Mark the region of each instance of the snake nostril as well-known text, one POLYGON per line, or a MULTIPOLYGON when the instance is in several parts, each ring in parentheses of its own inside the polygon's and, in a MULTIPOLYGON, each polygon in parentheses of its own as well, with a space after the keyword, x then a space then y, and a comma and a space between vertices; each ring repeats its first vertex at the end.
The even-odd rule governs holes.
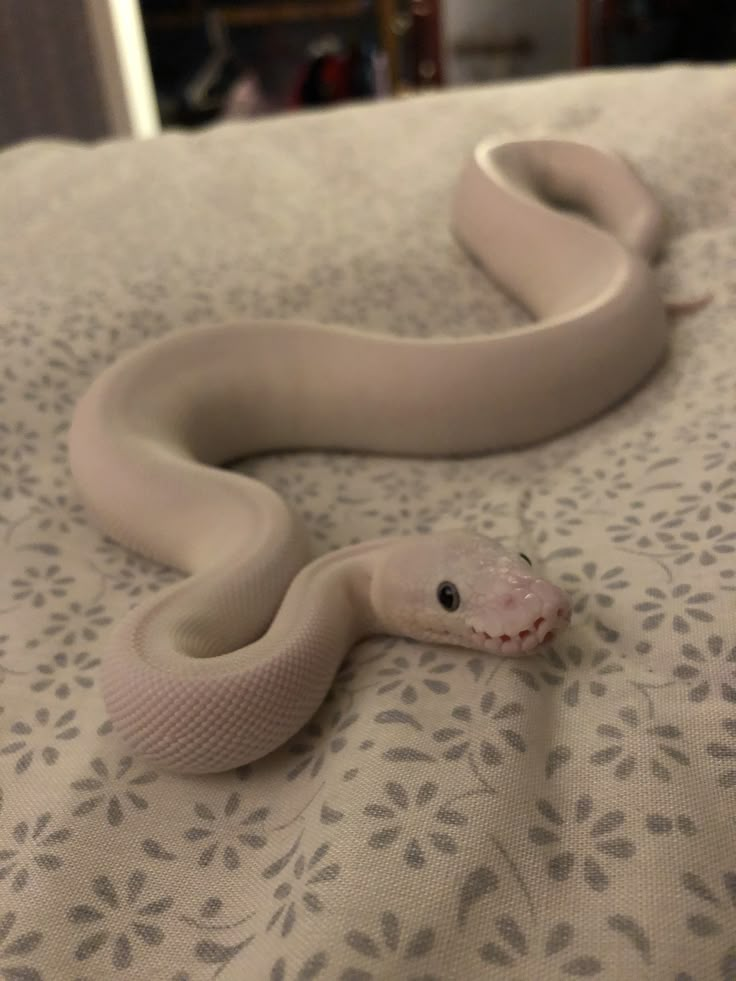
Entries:
POLYGON ((534 621, 534 628, 537 629, 541 626, 541 624, 545 622, 545 618, 544 617, 540 617, 534 621))

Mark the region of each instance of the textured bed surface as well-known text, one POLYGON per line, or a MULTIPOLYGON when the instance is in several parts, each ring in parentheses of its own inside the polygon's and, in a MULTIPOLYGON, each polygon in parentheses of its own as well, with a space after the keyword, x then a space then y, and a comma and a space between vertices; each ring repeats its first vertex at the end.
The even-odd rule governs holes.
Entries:
POLYGON ((736 977, 736 414, 734 312, 736 305, 736 77, 732 68, 677 67, 473 89, 408 101, 91 148, 49 141, 14 148, 0 155, 0 342, 0 976, 30 979, 329 979, 642 978, 708 981, 736 977), (189 325, 253 316, 313 318, 414 335, 462 334, 525 322, 523 313, 502 297, 451 241, 447 219, 452 184, 475 141, 493 133, 552 134, 606 142, 630 158, 666 206, 671 231, 660 271, 663 291, 676 300, 713 294, 709 306, 673 320, 670 360, 640 393, 588 427, 528 451, 455 461, 407 461, 309 453, 259 459, 241 467, 273 485, 306 517, 316 551, 380 534, 467 525, 533 552, 575 598, 575 624, 548 653, 515 663, 382 638, 354 649, 320 715, 288 747, 256 765, 216 777, 181 778, 159 773, 125 753, 106 719, 96 680, 110 626, 133 604, 175 577, 104 539, 87 520, 68 476, 65 439, 73 403, 105 364, 144 339, 189 325))

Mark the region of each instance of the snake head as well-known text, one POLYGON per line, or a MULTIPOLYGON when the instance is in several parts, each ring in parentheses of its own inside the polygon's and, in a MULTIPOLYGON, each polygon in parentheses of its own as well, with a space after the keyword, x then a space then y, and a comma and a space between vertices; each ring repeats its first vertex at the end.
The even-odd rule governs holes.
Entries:
POLYGON ((461 532, 448 532, 400 540, 387 551, 376 569, 371 586, 371 602, 376 620, 386 632, 422 641, 449 644, 480 651, 509 656, 524 655, 551 641, 569 623, 571 616, 570 599, 560 588, 535 574, 530 562, 524 555, 507 552, 487 537, 461 532))

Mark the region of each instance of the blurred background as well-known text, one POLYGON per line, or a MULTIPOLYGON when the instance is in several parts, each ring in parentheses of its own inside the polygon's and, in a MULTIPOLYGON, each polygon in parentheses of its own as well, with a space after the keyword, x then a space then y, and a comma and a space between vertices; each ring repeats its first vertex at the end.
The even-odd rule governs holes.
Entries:
POLYGON ((250 118, 359 100, 408 97, 436 87, 473 84, 607 66, 728 61, 736 58, 736 0, 493 0, 198 0, 0 0, 0 146, 37 136, 94 139, 118 136, 148 137, 167 127, 196 128, 224 118, 250 118))

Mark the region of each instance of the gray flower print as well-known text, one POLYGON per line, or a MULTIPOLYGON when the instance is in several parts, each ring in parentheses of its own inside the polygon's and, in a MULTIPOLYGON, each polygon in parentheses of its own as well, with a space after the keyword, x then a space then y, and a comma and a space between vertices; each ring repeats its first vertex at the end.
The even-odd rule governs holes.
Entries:
POLYGON ((88 522, 84 506, 63 494, 59 494, 54 496, 38 495, 32 516, 34 522, 33 527, 36 532, 41 532, 50 540, 69 535, 77 528, 86 526, 88 522))
POLYGON ((721 719, 719 734, 717 739, 709 742, 706 746, 706 751, 711 758, 715 760, 721 769, 718 776, 718 784, 722 787, 730 790, 736 788, 736 717, 721 719))
POLYGON ((428 781, 421 784, 413 795, 403 784, 392 781, 385 785, 386 801, 367 804, 363 810, 367 816, 379 822, 381 826, 371 834, 368 843, 371 848, 381 850, 395 847, 401 854, 404 864, 417 871, 427 864, 429 854, 433 852, 448 855, 454 855, 459 849, 457 829, 465 826, 468 820, 466 816, 446 805, 436 806, 436 799, 439 789, 437 784, 428 781))
POLYGON ((39 759, 48 766, 53 766, 59 758, 60 750, 56 744, 76 738, 80 731, 78 727, 72 724, 76 716, 76 710, 70 710, 56 717, 52 717, 48 708, 40 708, 35 712, 32 721, 17 721, 10 726, 11 739, 0 748, 0 755, 16 755, 15 772, 20 774, 28 771, 35 761, 39 759))
POLYGON ((29 428, 23 420, 10 424, 0 421, 0 497, 10 501, 17 494, 23 497, 31 497, 40 480, 33 472, 32 464, 27 462, 37 454, 39 433, 29 428))
POLYGON ((404 704, 414 704, 419 696, 418 689, 437 695, 444 695, 451 689, 445 677, 456 668, 456 661, 440 655, 437 651, 429 649, 424 651, 416 660, 400 654, 392 658, 390 666, 381 669, 378 673, 381 678, 388 679, 381 683, 378 689, 379 694, 386 694, 390 692, 396 692, 404 704))
POLYGON ((736 479, 728 477, 720 481, 705 480, 700 482, 697 493, 683 494, 678 497, 679 506, 676 513, 702 523, 720 519, 724 516, 733 514, 736 509, 736 479))
POLYGON ((623 666, 612 658, 610 650, 602 649, 596 651, 588 661, 581 649, 575 645, 571 645, 559 653, 555 648, 550 648, 541 655, 532 669, 516 666, 511 667, 511 673, 522 680, 526 686, 535 691, 541 691, 542 683, 560 690, 563 703, 572 708, 582 703, 586 694, 599 699, 608 693, 611 677, 623 672, 623 666))
POLYGON ((269 807, 249 808, 244 814, 243 795, 237 791, 229 795, 220 808, 215 809, 201 802, 194 804, 194 811, 199 823, 190 827, 184 834, 185 839, 198 845, 198 865, 204 868, 208 867, 219 858, 223 868, 228 871, 241 869, 241 851, 245 849, 259 849, 265 846, 267 839, 263 824, 269 813, 269 807))
POLYGON ((583 615, 590 620, 599 636, 609 644, 619 638, 619 631, 604 621, 604 611, 610 610, 614 605, 615 597, 611 592, 627 589, 631 583, 623 576, 623 567, 616 566, 600 571, 596 564, 591 562, 584 565, 582 569, 582 576, 575 573, 565 573, 559 578, 573 598, 573 611, 579 615, 583 615))
POLYGON ((547 866, 547 874, 553 881, 564 882, 574 875, 579 875, 589 888, 597 892, 605 891, 609 887, 611 862, 629 859, 634 855, 636 847, 631 839, 622 834, 627 819, 621 809, 610 810, 596 816, 596 807, 591 796, 584 793, 563 811, 554 806, 549 800, 541 799, 535 804, 544 823, 529 828, 529 840, 551 853, 547 866), (574 841, 578 844, 574 851, 571 846, 574 841))
MULTIPOLYGON (((703 458, 704 462, 703 471, 710 472, 723 467, 727 463, 726 472, 732 474, 736 471, 733 458, 733 442, 729 438, 726 432, 716 445, 720 448, 714 448, 705 453, 703 458)), ((716 433, 709 433, 710 439, 715 439, 717 435, 716 433)))
MULTIPOLYGON (((39 365, 39 369, 42 373, 45 367, 53 377, 61 377, 65 379, 83 377, 91 379, 100 373, 105 366, 110 362, 112 356, 110 352, 91 345, 88 337, 82 349, 79 344, 73 343, 74 330, 66 324, 67 333, 63 338, 57 337, 53 338, 43 351, 46 358, 44 366, 39 365)), ((98 338, 100 333, 98 329, 97 334, 98 338)))
POLYGON ((438 976, 421 963, 433 953, 437 943, 436 929, 432 926, 414 927, 410 929, 401 926, 400 920, 395 912, 386 910, 382 913, 377 928, 370 932, 359 929, 350 930, 345 935, 345 941, 353 955, 360 955, 361 965, 348 967, 339 975, 340 981, 378 981, 389 976, 401 977, 403 981, 441 981, 438 976))
POLYGON ((654 836, 682 835, 686 837, 692 837, 697 834, 699 829, 691 817, 684 814, 665 814, 654 812, 646 815, 645 824, 646 831, 654 836))
POLYGON ((31 672, 25 670, 18 670, 9 666, 7 662, 2 663, 8 656, 11 646, 10 638, 8 634, 2 634, 0 637, 0 686, 4 682, 6 675, 14 675, 18 676, 27 675, 31 672))
POLYGON ((136 811, 147 810, 149 801, 140 793, 140 788, 156 781, 159 775, 153 771, 146 771, 135 776, 130 773, 135 764, 132 756, 124 756, 120 760, 113 774, 102 758, 96 757, 89 763, 94 775, 74 781, 71 785, 72 789, 84 795, 84 799, 74 809, 72 813, 77 817, 85 816, 99 809, 104 809, 107 822, 112 828, 123 824, 127 808, 131 807, 136 811))
POLYGON ((722 592, 736 592, 736 566, 729 568, 719 570, 720 587, 722 592))
POLYGON ((64 574, 60 565, 55 562, 42 567, 34 566, 26 566, 23 576, 15 578, 11 581, 11 595, 14 602, 24 603, 36 609, 42 608, 51 597, 61 598, 66 596, 69 588, 75 581, 74 577, 64 574))
POLYGON ((688 701, 701 702, 708 698, 713 688, 712 676, 708 669, 714 661, 720 661, 733 664, 736 668, 736 645, 727 654, 723 637, 712 634, 702 646, 697 646, 691 643, 684 643, 681 648, 681 659, 673 668, 673 675, 679 681, 684 683, 688 689, 688 701))
MULTIPOLYGON (((597 956, 575 952, 571 947, 575 938, 574 927, 568 921, 559 921, 539 932, 539 938, 526 932, 520 923, 511 915, 503 914, 493 918, 489 931, 491 938, 478 951, 482 961, 495 967, 525 971, 524 961, 540 947, 545 959, 545 974, 555 969, 562 977, 595 977, 603 970, 603 964, 597 956)), ((535 975, 522 973, 523 977, 531 977, 535 975)), ((530 964, 525 970, 535 971, 530 964)))
POLYGON ((329 957, 325 951, 318 951, 310 956, 305 960, 297 959, 290 962, 286 957, 279 957, 273 965, 268 977, 268 981, 309 981, 321 977, 325 977, 323 973, 329 965, 329 957), (294 962, 294 971, 290 970, 289 964, 294 962))
POLYGON ((657 630, 668 620, 672 609, 676 610, 669 622, 669 626, 677 634, 688 634, 691 629, 691 622, 708 623, 714 620, 714 615, 702 607, 715 599, 714 594, 707 592, 694 593, 691 584, 678 584, 671 587, 668 593, 657 587, 648 587, 644 593, 650 598, 643 603, 635 604, 634 609, 646 615, 642 623, 642 630, 647 631, 657 630))
POLYGON ((24 380, 23 399, 31 404, 36 411, 44 415, 51 415, 56 417, 67 418, 74 405, 74 397, 68 389, 68 378, 53 377, 45 372, 38 375, 29 377, 24 380))
POLYGON ((300 512, 302 518, 312 539, 317 542, 325 542, 332 543, 332 535, 337 526, 334 515, 328 511, 315 511, 310 508, 306 508, 300 512))
POLYGON ((433 739, 444 747, 442 757, 448 760, 457 760, 466 756, 474 772, 479 775, 478 762, 487 767, 496 767, 502 764, 510 753, 522 753, 526 751, 526 743, 517 726, 524 709, 522 703, 515 701, 500 702, 496 693, 490 690, 483 693, 478 706, 460 705, 451 710, 449 724, 433 732, 433 739))
MULTIPOLYGON (((406 489, 401 493, 386 498, 386 504, 394 510, 382 510, 380 528, 376 530, 379 535, 426 533, 432 531, 439 521, 460 522, 466 527, 471 527, 488 534, 496 525, 496 518, 507 513, 507 506, 504 501, 499 503, 488 500, 483 487, 475 485, 460 486, 451 491, 448 485, 457 481, 457 472, 448 469, 444 475, 443 486, 448 487, 448 492, 437 497, 432 494, 431 503, 425 503, 430 490, 422 480, 423 498, 416 493, 407 493, 406 489)), ((363 516, 378 517, 378 509, 369 508, 362 511, 363 516)))
MULTIPOLYGON (((253 918, 255 913, 251 912, 244 916, 227 912, 223 899, 216 896, 211 896, 201 902, 195 915, 181 914, 178 919, 188 926, 196 929, 200 937, 194 948, 194 955, 199 962, 212 966, 219 965, 212 979, 216 979, 230 962, 253 941, 255 935, 246 933, 239 929, 253 918)), ((187 972, 181 972, 182 976, 187 972)))
POLYGON ((719 556, 730 555, 736 552, 736 531, 730 531, 719 524, 714 524, 699 530, 691 525, 678 531, 676 538, 667 546, 670 550, 677 553, 674 562, 676 566, 696 561, 700 566, 710 566, 716 564, 719 560, 719 556))
POLYGON ((96 545, 95 553, 102 561, 105 575, 110 582, 112 589, 134 599, 139 598, 150 593, 155 593, 181 579, 181 574, 175 570, 157 563, 126 549, 112 539, 104 538, 96 545))
POLYGON ((329 724, 323 725, 315 719, 309 722, 287 749, 290 754, 299 757, 298 762, 287 772, 287 780, 292 781, 309 769, 310 780, 314 778, 320 773, 327 758, 342 751, 348 743, 347 731, 360 718, 356 712, 343 716, 342 710, 337 710, 329 724))
POLYGON ((43 632, 45 636, 54 637, 63 647, 91 643, 98 640, 100 636, 100 632, 113 623, 113 618, 109 614, 105 606, 99 603, 88 606, 72 600, 65 610, 53 611, 43 632))
POLYGON ((38 693, 50 690, 57 699, 64 700, 69 698, 75 688, 88 689, 94 686, 94 672, 100 663, 100 658, 92 657, 87 651, 82 651, 73 656, 65 652, 57 652, 51 660, 37 667, 37 673, 42 676, 31 683, 31 690, 38 693))
POLYGON ((556 507, 548 513, 540 510, 536 511, 526 519, 535 524, 535 540, 538 548, 548 543, 552 534, 565 539, 580 536, 583 520, 578 511, 578 503, 571 498, 561 498, 556 501, 556 507))
POLYGON ((587 562, 582 567, 582 575, 571 572, 563 573, 559 578, 573 599, 573 612, 580 615, 594 608, 606 610, 613 606, 615 598, 611 593, 628 588, 630 584, 622 566, 614 566, 600 571, 595 562, 587 562))
POLYGON ((282 937, 289 935, 296 924, 300 911, 319 915, 325 908, 324 889, 340 875, 340 865, 336 862, 326 862, 331 846, 326 842, 321 845, 307 858, 307 853, 299 849, 301 833, 287 853, 269 865, 262 874, 267 880, 279 877, 284 870, 289 869, 290 875, 281 879, 273 894, 278 904, 265 929, 270 931, 278 926, 282 937))
POLYGON ((496 893, 499 885, 499 877, 488 865, 479 865, 470 870, 465 874, 459 890, 457 912, 457 923, 460 928, 464 927, 469 920, 471 910, 487 897, 496 893))
MULTIPOLYGON (((717 958, 707 976, 732 981, 736 976, 736 943, 733 926, 736 919, 736 870, 731 869, 723 873, 720 882, 716 885, 709 884, 698 874, 687 870, 682 877, 682 884, 693 904, 684 924, 689 933, 696 938, 694 942, 703 941, 701 957, 717 958)), ((691 977, 682 974, 683 979, 691 977)))
MULTIPOLYGON (((93 899, 89 902, 72 906, 68 911, 68 920, 86 933, 75 948, 74 957, 81 962, 107 951, 107 960, 116 970, 126 970, 136 963, 136 950, 141 944, 145 947, 158 946, 165 940, 165 934, 161 921, 174 905, 173 896, 159 896, 153 899, 144 896, 147 878, 144 871, 135 870, 117 884, 107 875, 96 876, 92 882, 93 899)), ((145 968, 141 965, 137 969, 139 978, 145 968)))
POLYGON ((34 472, 31 464, 22 462, 12 465, 0 459, 0 497, 9 500, 16 497, 32 498, 40 481, 34 472))
POLYGON ((145 568, 141 571, 127 564, 116 572, 111 580, 111 586, 114 591, 122 593, 131 598, 136 599, 150 593, 153 594, 174 583, 180 578, 178 574, 172 570, 163 570, 153 563, 144 560, 145 568))
POLYGON ((9 981, 42 981, 42 974, 25 960, 27 956, 37 950, 43 939, 43 934, 36 929, 20 933, 14 930, 18 921, 17 913, 9 911, 0 916, 0 973, 9 981))
POLYGON ((648 514, 638 511, 627 514, 621 522, 607 526, 606 531, 610 533, 613 543, 620 545, 628 544, 647 554, 664 547, 675 541, 674 531, 682 526, 685 520, 682 516, 674 515, 669 512, 661 510, 652 514, 648 514))
POLYGON ((681 748, 683 744, 683 733, 679 727, 671 724, 649 723, 642 719, 640 712, 633 706, 624 706, 618 713, 621 724, 602 723, 597 728, 598 735, 607 742, 606 746, 594 752, 590 758, 592 763, 600 766, 613 765, 613 775, 620 780, 627 779, 644 766, 647 772, 659 780, 667 782, 671 780, 671 767, 674 762, 679 766, 690 766, 689 755, 681 748))
POLYGON ((571 466, 570 474, 574 481, 569 488, 572 500, 585 502, 592 501, 616 500, 632 491, 633 485, 627 467, 615 466, 605 467, 598 466, 590 467, 571 466))
MULTIPOLYGON (((309 463, 304 459, 301 463, 305 469, 300 469, 296 465, 290 474, 280 474, 274 482, 275 489, 286 497, 288 501, 300 510, 319 500, 321 491, 319 481, 312 472, 306 472, 309 463)), ((253 461, 253 469, 257 470, 258 461, 253 461)))
POLYGON ((13 892, 21 892, 27 885, 32 875, 40 870, 43 873, 59 870, 63 865, 63 858, 58 851, 58 846, 70 839, 72 832, 67 828, 54 828, 51 812, 44 812, 31 821, 20 820, 14 826, 0 842, 0 881, 9 881, 13 892))

